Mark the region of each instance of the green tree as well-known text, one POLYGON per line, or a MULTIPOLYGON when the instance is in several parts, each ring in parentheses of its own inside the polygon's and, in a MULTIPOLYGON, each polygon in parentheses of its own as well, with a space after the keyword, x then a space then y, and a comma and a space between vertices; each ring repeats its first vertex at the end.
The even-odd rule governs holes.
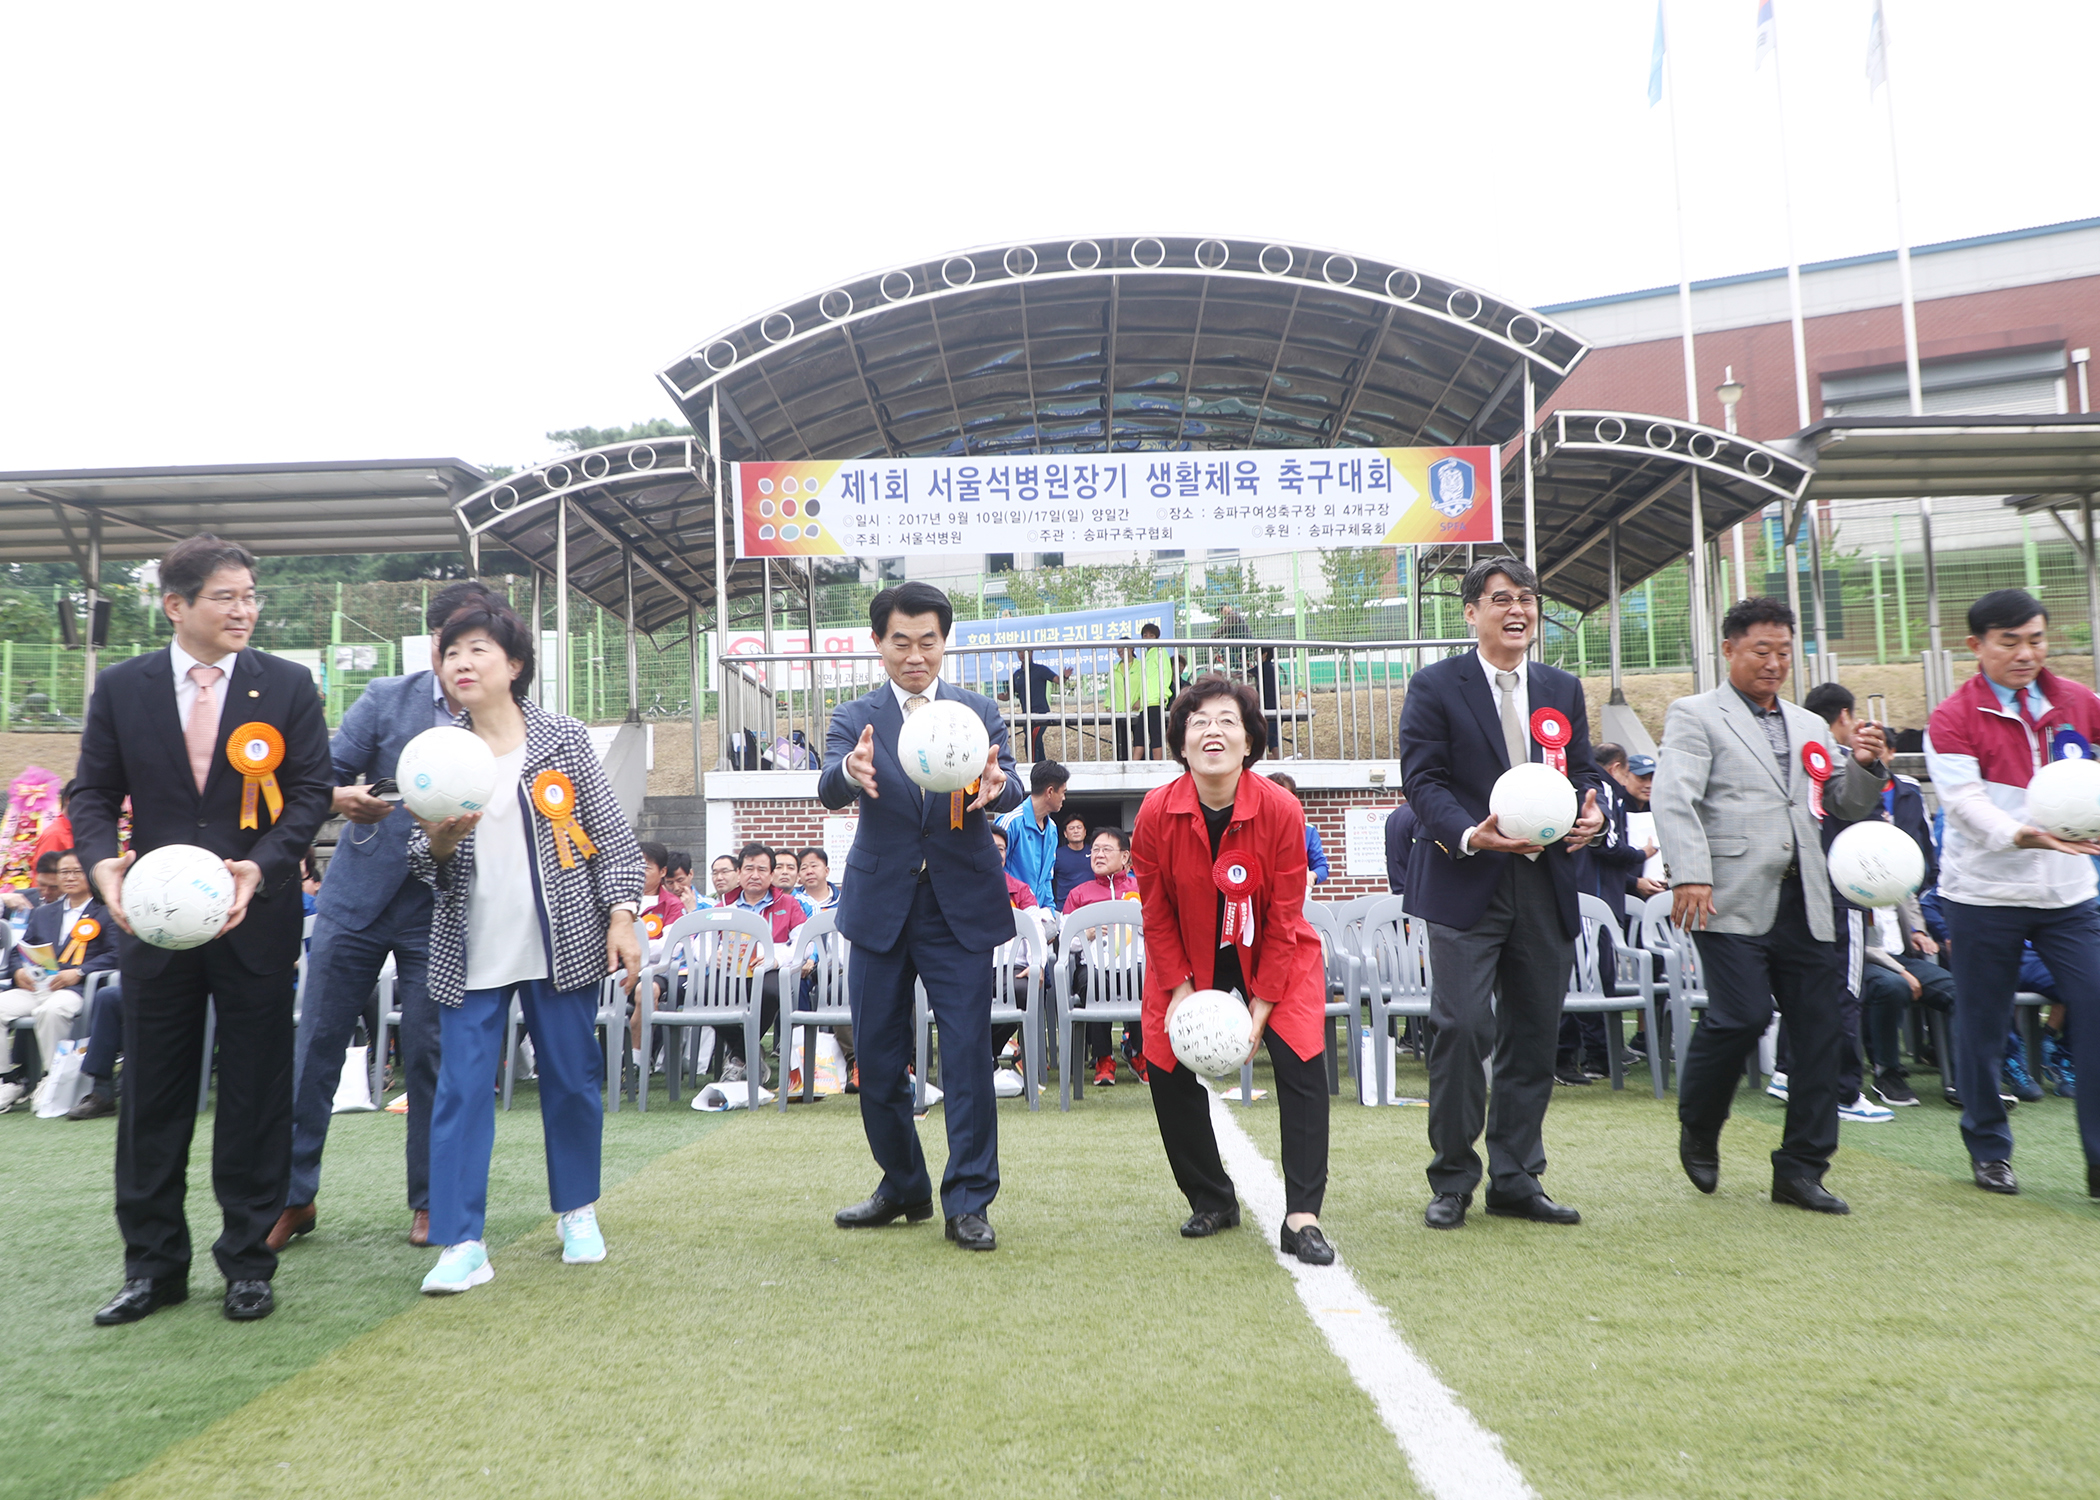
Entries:
POLYGON ((658 418, 619 427, 603 429, 587 426, 545 433, 547 439, 563 444, 570 451, 578 451, 623 442, 693 435, 693 428, 658 418))

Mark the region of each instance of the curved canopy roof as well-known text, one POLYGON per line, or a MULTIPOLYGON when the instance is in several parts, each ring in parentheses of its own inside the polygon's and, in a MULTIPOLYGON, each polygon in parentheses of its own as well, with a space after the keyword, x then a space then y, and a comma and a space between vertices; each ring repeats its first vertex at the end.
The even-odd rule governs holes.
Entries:
POLYGON ((1587 350, 1578 336, 1531 311, 1449 278, 1333 250, 1228 237, 1146 236, 1037 241, 973 249, 857 277, 769 311, 702 341, 658 375, 696 430, 704 430, 712 397, 722 397, 724 457, 743 460, 1182 449, 1447 445, 1503 442, 1522 429, 1522 372, 1528 364, 1541 396, 1556 387, 1587 350))

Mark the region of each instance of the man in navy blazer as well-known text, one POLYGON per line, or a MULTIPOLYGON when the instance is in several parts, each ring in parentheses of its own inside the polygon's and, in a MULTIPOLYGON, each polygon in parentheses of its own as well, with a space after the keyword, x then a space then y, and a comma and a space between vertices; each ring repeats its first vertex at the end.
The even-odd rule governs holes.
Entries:
POLYGON ((1573 675, 1526 658, 1539 624, 1538 582, 1526 564, 1507 556, 1482 560, 1468 570, 1461 588, 1465 617, 1478 642, 1476 651, 1431 664, 1409 680, 1399 731, 1405 796, 1419 823, 1406 874, 1405 910, 1427 924, 1431 971, 1429 1138, 1435 1153, 1427 1173, 1434 1195, 1424 1217, 1430 1228, 1459 1228, 1483 1170, 1474 1146, 1485 1122, 1489 1153, 1488 1212, 1546 1223, 1575 1224, 1580 1214, 1546 1196, 1538 1180, 1546 1167, 1541 1124, 1551 1094, 1560 1014, 1579 933, 1578 854, 1604 826, 1597 795, 1604 780, 1592 757, 1582 686, 1573 675), (1581 799, 1577 822, 1565 838, 1544 848, 1501 833, 1488 803, 1499 776, 1519 761, 1545 759, 1535 717, 1548 710, 1566 735, 1566 772, 1581 799), (1482 1067, 1493 1056, 1492 1111, 1482 1067))
POLYGON ((942 1040, 944 1100, 949 1151, 941 1192, 947 1237, 967 1249, 991 1251, 997 1243, 985 1212, 998 1191, 997 1132, 989 1022, 993 950, 1014 937, 1014 920, 987 814, 1011 810, 1023 800, 1004 722, 991 699, 939 680, 953 610, 944 592, 926 583, 910 582, 880 592, 871 603, 869 620, 888 678, 871 692, 833 710, 818 790, 827 809, 859 802, 859 822, 842 881, 836 927, 852 945, 848 979, 864 1129, 884 1177, 872 1197, 835 1215, 840 1227, 870 1227, 931 1217, 931 1183, 913 1121, 909 1065, 914 1049, 914 981, 922 979, 942 1040), (983 719, 990 743, 982 776, 957 828, 952 825, 950 796, 924 792, 905 775, 896 750, 905 717, 937 699, 963 703, 983 719))
POLYGON ((332 781, 322 703, 307 669, 248 646, 261 606, 251 553, 210 534, 177 543, 160 564, 162 604, 176 631, 171 646, 112 665, 99 674, 80 746, 71 811, 79 853, 118 927, 126 1072, 116 1135, 115 1212, 125 1243, 125 1287, 95 1315, 98 1325, 129 1323, 187 1297, 192 1245, 184 1207, 208 1006, 215 1010, 219 1086, 211 1174, 224 1225, 213 1252, 227 1285, 223 1312, 239 1322, 268 1316, 277 1257, 265 1240, 282 1203, 289 1169, 295 975, 303 932, 301 861, 329 810, 332 781), (199 845, 224 860, 235 887, 220 936, 186 951, 149 946, 131 934, 123 902, 130 858, 172 844, 199 845), (258 795, 253 814, 242 817, 246 779, 230 758, 234 745, 271 744, 282 746, 272 774, 281 802, 258 795), (126 796, 131 800, 130 854, 119 855, 119 820, 126 796))
MULTIPOLYGON (((294 1089, 292 1167, 286 1202, 268 1239, 276 1252, 317 1226, 316 1196, 337 1085, 358 1017, 368 1014, 377 977, 390 953, 396 964, 394 998, 400 1012, 399 1041, 408 1099, 405 1151, 411 1245, 427 1245, 430 1119, 438 1065, 440 1026, 426 986, 433 890, 408 872, 407 844, 413 821, 395 802, 370 795, 369 784, 391 779, 406 743, 430 728, 452 725, 455 713, 430 669, 370 682, 346 714, 330 745, 335 780, 334 811, 347 820, 317 897, 294 1089)), ((462 580, 441 590, 425 613, 434 640, 454 611, 488 591, 478 580, 462 580)))

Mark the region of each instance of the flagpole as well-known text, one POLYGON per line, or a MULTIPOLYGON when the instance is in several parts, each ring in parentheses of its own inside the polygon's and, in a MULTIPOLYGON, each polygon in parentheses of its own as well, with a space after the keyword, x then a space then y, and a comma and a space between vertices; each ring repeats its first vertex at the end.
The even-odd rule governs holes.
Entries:
POLYGON ((1812 422, 1807 368, 1802 291, 1792 212, 1790 155, 1785 117, 1782 63, 1775 24, 1771 53, 1775 72, 1775 91, 1781 164, 1783 215, 1787 254, 1787 271, 1797 404, 1797 419, 1802 429, 1812 422))
MULTIPOLYGON (((1889 57, 1889 36, 1883 0, 1875 0, 1875 39, 1880 55, 1880 85, 1885 91, 1896 229, 1900 300, 1905 347, 1910 414, 1915 418, 1923 415, 1922 385, 1911 261, 1903 210, 1896 110, 1889 57)), ((1936 653, 1942 649, 1937 581, 1933 557, 1930 496, 1918 498, 1927 599, 1929 646, 1936 653)), ((1870 81, 1873 76, 1873 62, 1870 55, 1870 81)))
MULTIPOLYGON (((1673 56, 1668 45, 1667 0, 1658 0, 1658 24, 1662 35, 1665 91, 1668 99, 1679 270, 1679 300, 1684 377, 1689 421, 1699 422, 1699 410, 1691 290, 1689 279, 1673 56)), ((1705 692, 1712 686, 1707 648, 1705 615, 1707 592, 1702 500, 1696 468, 1689 471, 1690 495, 1690 561, 1689 636, 1694 668, 1694 691, 1705 692)))

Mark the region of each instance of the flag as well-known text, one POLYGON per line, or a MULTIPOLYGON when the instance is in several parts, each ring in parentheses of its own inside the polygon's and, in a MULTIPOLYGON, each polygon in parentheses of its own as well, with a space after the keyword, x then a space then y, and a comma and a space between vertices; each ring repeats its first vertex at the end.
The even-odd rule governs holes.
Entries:
POLYGON ((1756 15, 1755 67, 1760 68, 1767 55, 1776 52, 1776 24, 1772 0, 1758 0, 1756 15))
POLYGON ((1662 96, 1664 67, 1666 51, 1666 39, 1664 15, 1664 0, 1658 0, 1655 26, 1651 50, 1647 95, 1651 107, 1660 102, 1662 96))
POLYGON ((1888 81, 1887 34, 1880 0, 1875 0, 1871 18, 1866 73, 1870 86, 1870 99, 1875 89, 1886 85, 1888 81))

